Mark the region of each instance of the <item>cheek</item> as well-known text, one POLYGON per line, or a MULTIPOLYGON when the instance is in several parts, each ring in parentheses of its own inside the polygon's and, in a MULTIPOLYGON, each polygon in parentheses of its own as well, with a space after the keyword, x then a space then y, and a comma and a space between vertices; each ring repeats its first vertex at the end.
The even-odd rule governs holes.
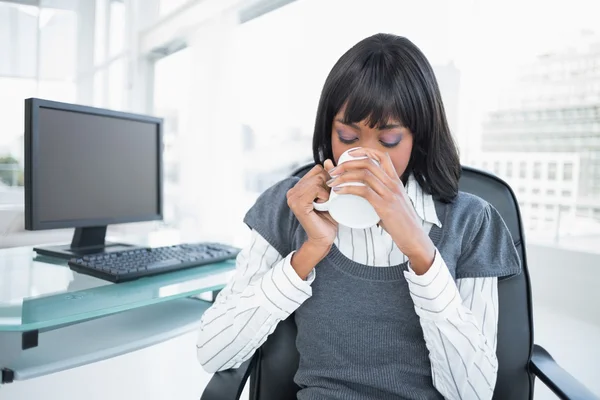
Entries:
POLYGON ((335 165, 337 165, 339 159, 342 154, 350 147, 332 138, 332 149, 334 160, 333 160, 335 165))
POLYGON ((412 148, 412 139, 409 143, 403 143, 396 148, 389 152, 390 157, 399 176, 402 176, 405 171, 411 156, 412 148))

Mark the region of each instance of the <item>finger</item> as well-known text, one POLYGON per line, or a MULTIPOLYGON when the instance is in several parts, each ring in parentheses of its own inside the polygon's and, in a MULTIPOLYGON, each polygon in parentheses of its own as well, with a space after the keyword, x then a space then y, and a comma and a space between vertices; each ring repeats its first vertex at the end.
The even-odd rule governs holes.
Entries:
POLYGON ((399 178, 399 177, 391 159, 388 152, 383 152, 378 150, 367 148, 359 148, 349 153, 354 157, 365 156, 374 159, 379 162, 379 163, 383 169, 390 178, 395 179, 399 178))
POLYGON ((302 197, 304 202, 308 202, 312 203, 315 199, 319 199, 323 201, 327 201, 329 199, 330 189, 325 182, 325 178, 322 173, 314 176, 306 181, 300 196, 302 197))
POLYGON ((368 159, 354 160, 345 162, 339 165, 332 171, 329 172, 335 176, 339 176, 351 171, 362 170, 368 170, 376 177, 386 186, 390 189, 396 188, 398 179, 395 180, 391 177, 379 166, 375 164, 372 160, 367 158, 368 159))
POLYGON ((319 182, 324 188, 328 189, 328 187, 326 184, 326 182, 330 180, 332 178, 326 170, 324 170, 318 175, 319 177, 319 182))
POLYGON ((306 180, 314 176, 319 174, 324 171, 323 166, 317 164, 308 172, 300 179, 302 180, 306 180))
POLYGON ((333 164, 332 160, 329 159, 325 160, 323 167, 324 166, 325 171, 328 171, 334 168, 334 164, 333 164))
POLYGON ((332 180, 327 182, 328 187, 334 187, 339 186, 345 183, 361 183, 369 186, 381 197, 387 196, 391 193, 390 189, 377 177, 369 170, 365 169, 360 169, 356 170, 351 170, 339 176, 332 180))
POLYGON ((343 187, 334 187, 333 190, 338 194, 353 194, 366 199, 372 205, 377 209, 378 209, 382 201, 382 199, 371 187, 367 186, 345 186, 343 187))
POLYGON ((311 203, 315 201, 319 203, 325 202, 329 199, 330 195, 330 191, 318 185, 312 193, 312 195, 308 195, 312 192, 307 192, 308 197, 307 195, 306 201, 307 203, 311 203))

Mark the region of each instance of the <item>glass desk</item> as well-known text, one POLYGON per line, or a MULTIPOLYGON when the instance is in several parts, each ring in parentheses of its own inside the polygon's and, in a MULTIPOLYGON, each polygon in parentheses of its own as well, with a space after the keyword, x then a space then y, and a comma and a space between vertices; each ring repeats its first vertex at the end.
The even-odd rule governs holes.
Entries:
POLYGON ((67 265, 66 261, 36 256, 31 248, 0 249, 0 331, 17 331, 21 332, 44 329, 104 316, 119 312, 221 289, 231 277, 235 266, 234 260, 144 278, 128 282, 116 284, 72 271, 67 265))
POLYGON ((117 284, 71 271, 65 260, 37 256, 31 247, 0 250, 0 369, 2 373, 0 384, 47 374, 112 357, 167 340, 197 328, 201 315, 211 304, 191 297, 221 289, 233 275, 235 267, 234 260, 154 276, 117 284))

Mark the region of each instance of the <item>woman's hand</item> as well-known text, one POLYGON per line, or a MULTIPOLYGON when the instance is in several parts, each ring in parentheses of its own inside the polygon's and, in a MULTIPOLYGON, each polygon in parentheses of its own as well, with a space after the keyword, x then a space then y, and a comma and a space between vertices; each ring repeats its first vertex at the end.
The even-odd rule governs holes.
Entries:
MULTIPOLYGON (((288 205, 306 232, 308 237, 305 248, 310 248, 312 253, 318 253, 321 258, 325 256, 329 251, 336 237, 337 231, 337 224, 331 217, 328 212, 318 212, 314 210, 313 201, 323 202, 329 199, 330 190, 326 183, 330 178, 323 166, 317 165, 296 183, 296 185, 287 192, 287 201, 288 205)), ((333 167, 332 161, 326 159, 324 166, 329 169, 333 167)))
POLYGON ((367 155, 367 159, 349 161, 341 164, 329 172, 335 179, 327 184, 338 194, 353 194, 365 198, 375 209, 381 220, 380 224, 390 235, 398 247, 410 260, 412 269, 418 274, 424 274, 432 264, 435 254, 435 247, 430 239, 423 229, 420 221, 388 154, 372 149, 361 148, 354 151, 350 155, 357 157, 367 155), (366 186, 348 186, 340 187, 338 185, 350 182, 361 182, 366 186), (371 159, 378 161, 379 165, 374 164, 371 159))

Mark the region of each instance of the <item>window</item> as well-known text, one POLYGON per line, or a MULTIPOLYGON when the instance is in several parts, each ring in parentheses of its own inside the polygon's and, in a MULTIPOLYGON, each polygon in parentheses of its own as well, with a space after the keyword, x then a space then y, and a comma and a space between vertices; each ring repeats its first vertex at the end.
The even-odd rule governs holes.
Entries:
POLYGON ((0 77, 0 117, 3 127, 0 133, 0 137, 6 145, 0 147, 0 201, 6 205, 22 205, 24 197, 23 187, 24 183, 22 153, 24 109, 22 101, 14 101, 14 99, 22 99, 36 95, 36 82, 32 79, 25 79, 0 77))
POLYGON ((513 174, 513 163, 509 161, 506 166, 506 176, 509 178, 511 178, 513 174))
POLYGON ((164 118, 164 175, 165 223, 173 227, 178 227, 182 224, 194 222, 196 217, 193 209, 186 208, 180 196, 181 184, 179 177, 182 161, 189 164, 190 159, 182 159, 185 152, 180 143, 180 133, 187 125, 192 113, 188 99, 191 95, 189 82, 192 78, 192 52, 188 47, 175 53, 160 59, 155 64, 154 81, 154 112, 164 118), (173 79, 176 75, 180 79, 173 79))
POLYGON ((95 21, 94 26, 95 30, 94 39, 94 63, 97 65, 104 63, 107 57, 107 50, 108 42, 107 44, 108 2, 110 0, 96 0, 95 5, 95 21))
POLYGON ((520 162, 519 167, 519 177, 522 178, 526 178, 527 176, 527 167, 526 162, 520 162))
POLYGON ((557 164, 554 162, 552 162, 548 164, 548 179, 551 180, 556 180, 557 172, 557 164))
POLYGON ((563 180, 566 181, 571 181, 573 178, 573 164, 571 163, 565 163, 563 166, 563 180))
POLYGON ((126 40, 125 35, 125 29, 126 25, 125 16, 125 5, 124 1, 112 0, 110 2, 110 22, 109 51, 110 57, 114 57, 123 51, 125 47, 124 45, 126 40))
POLYGON ((532 191, 533 194, 535 195, 539 195, 541 191, 540 188, 534 188, 532 191))
POLYGON ((159 11, 160 15, 166 15, 176 10, 181 7, 188 2, 192 1, 190 0, 159 0, 159 11))
POLYGON ((40 12, 40 50, 39 71, 40 79, 55 80, 74 80, 76 73, 77 35, 77 15, 72 11, 49 9, 42 9, 40 12), (57 56, 57 49, 60 48, 60 56, 57 56))
POLYGON ((531 206, 532 209, 539 209, 539 204, 537 203, 532 203, 531 206))
POLYGON ((555 194, 555 190, 553 189, 547 189, 546 191, 546 195, 550 196, 554 196, 555 194))
POLYGON ((501 174, 500 173, 500 163, 499 161, 495 161, 494 163, 493 172, 497 175, 501 174))
MULTIPOLYGON (((0 2, 0 76, 30 78, 34 78, 36 74, 37 59, 35 51, 37 44, 38 23, 37 18, 38 9, 34 7, 0 2), (24 49, 31 49, 31 51, 24 51, 24 49)), ((0 96, 5 94, 1 89, 0 96)))
POLYGON ((533 178, 537 180, 539 180, 541 177, 541 170, 542 166, 540 162, 534 162, 533 174, 533 178))
POLYGON ((125 68, 126 64, 124 58, 119 58, 111 63, 108 69, 108 102, 107 107, 116 110, 126 110, 125 87, 125 68))
POLYGON ((547 204, 546 206, 545 204, 545 209, 548 211, 553 211, 555 209, 555 205, 551 204, 547 204))
POLYGON ((561 195, 564 197, 570 197, 572 194, 573 193, 569 190, 562 190, 561 195))

